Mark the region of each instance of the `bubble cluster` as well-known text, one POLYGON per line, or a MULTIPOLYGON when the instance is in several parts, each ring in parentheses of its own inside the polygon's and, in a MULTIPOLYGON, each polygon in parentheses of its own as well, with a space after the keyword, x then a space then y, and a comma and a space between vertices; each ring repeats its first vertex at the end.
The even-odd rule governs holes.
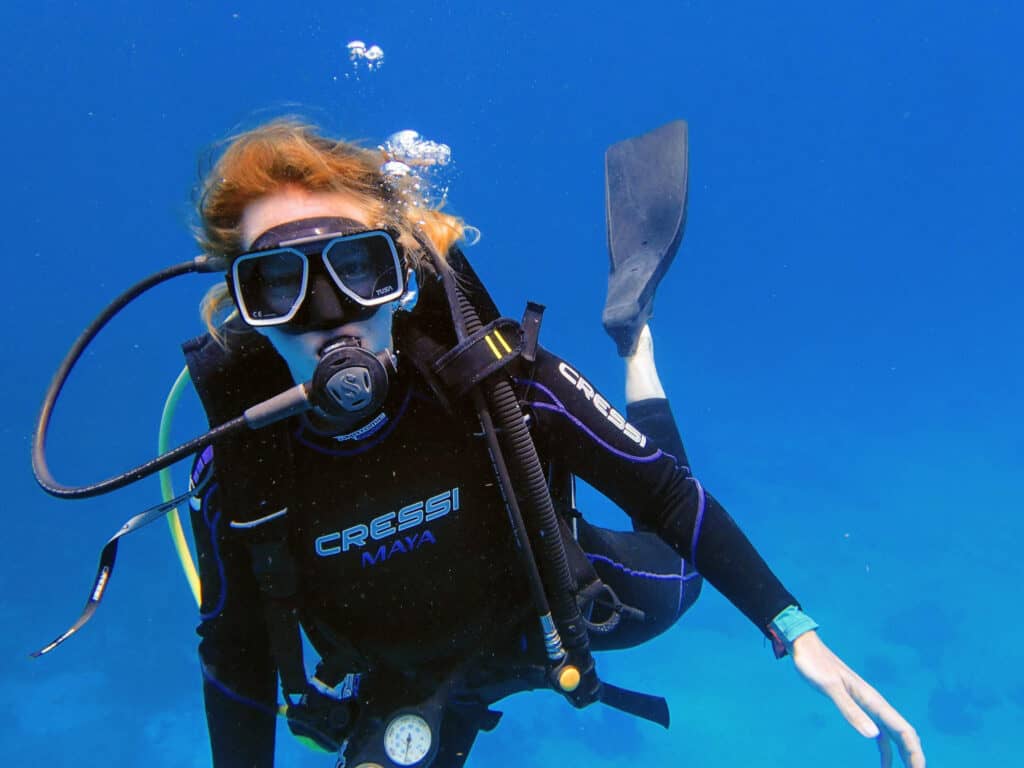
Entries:
POLYGON ((349 54, 349 58, 352 63, 353 73, 358 74, 360 67, 365 65, 366 70, 371 72, 379 70, 383 63, 384 59, 384 51, 377 45, 373 45, 367 46, 362 40, 354 40, 347 43, 347 47, 349 54))
POLYGON ((414 130, 407 129, 395 133, 388 137, 380 148, 394 160, 417 166, 447 166, 451 160, 451 149, 448 145, 427 139, 414 130))
POLYGON ((379 148, 387 159, 380 169, 386 178, 400 191, 404 191, 407 203, 415 207, 423 206, 436 207, 444 204, 449 190, 451 173, 450 168, 452 153, 448 145, 427 139, 415 131, 407 129, 391 134, 379 148))

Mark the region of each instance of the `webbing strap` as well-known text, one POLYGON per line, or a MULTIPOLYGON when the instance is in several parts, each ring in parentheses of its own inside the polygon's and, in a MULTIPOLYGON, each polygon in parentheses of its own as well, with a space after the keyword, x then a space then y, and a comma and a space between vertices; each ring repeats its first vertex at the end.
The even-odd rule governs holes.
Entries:
MULTIPOLYGON (((214 450, 214 460, 224 506, 234 523, 230 532, 246 546, 259 587, 272 651, 285 695, 305 693, 307 681, 303 662, 298 600, 299 590, 298 570, 288 546, 287 514, 276 514, 293 502, 291 444, 286 421, 218 444, 214 450)), ((288 388, 293 383, 283 361, 262 337, 230 324, 224 330, 229 342, 226 348, 207 335, 186 343, 183 347, 191 375, 212 427, 236 415, 241 411, 288 388), (252 376, 253 369, 262 371, 259 377, 252 376)))
POLYGON ((476 331, 465 340, 436 360, 432 367, 446 389, 457 397, 461 397, 486 378, 518 358, 524 349, 524 334, 518 323, 508 318, 499 318, 476 331))
POLYGON ((306 691, 308 684, 304 663, 299 617, 298 578, 297 566, 288 546, 287 527, 287 515, 281 515, 260 526, 235 531, 245 541, 250 555, 252 571, 258 582, 273 656, 277 664, 282 688, 286 698, 290 695, 300 695, 306 691))
POLYGON ((539 334, 545 306, 534 302, 529 301, 525 310, 521 324, 524 337, 524 348, 522 354, 523 359, 531 363, 535 362, 539 339, 539 334))

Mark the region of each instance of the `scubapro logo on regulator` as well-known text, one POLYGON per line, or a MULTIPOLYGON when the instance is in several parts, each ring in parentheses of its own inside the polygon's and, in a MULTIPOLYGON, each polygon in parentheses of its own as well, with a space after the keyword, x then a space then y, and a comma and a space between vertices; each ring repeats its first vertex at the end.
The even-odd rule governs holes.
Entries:
POLYGON ((565 362, 560 362, 559 367, 559 372, 570 384, 583 393, 584 397, 614 426, 618 429, 628 438, 639 446, 644 447, 647 442, 646 436, 630 423, 626 421, 625 417, 612 407, 602 395, 585 379, 565 362))

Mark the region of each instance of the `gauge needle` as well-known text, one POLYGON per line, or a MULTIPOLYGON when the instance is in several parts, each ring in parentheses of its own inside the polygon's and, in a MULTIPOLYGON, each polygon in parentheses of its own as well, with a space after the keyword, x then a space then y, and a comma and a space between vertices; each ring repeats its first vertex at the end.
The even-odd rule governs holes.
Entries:
POLYGON ((405 759, 407 759, 410 747, 411 747, 411 733, 407 734, 406 745, 405 755, 405 759))

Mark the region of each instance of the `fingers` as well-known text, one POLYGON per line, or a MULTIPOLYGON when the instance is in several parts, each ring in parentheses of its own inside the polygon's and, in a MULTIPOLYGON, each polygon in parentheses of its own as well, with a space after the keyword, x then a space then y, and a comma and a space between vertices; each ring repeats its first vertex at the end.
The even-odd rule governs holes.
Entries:
POLYGON ((845 687, 838 685, 831 691, 826 691, 845 719, 865 738, 877 738, 880 734, 878 726, 850 695, 845 687))
POLYGON ((881 695, 815 637, 811 637, 799 647, 794 643, 794 661, 797 671, 816 688, 831 699, 846 720, 864 737, 876 739, 883 768, 891 768, 893 761, 893 751, 890 739, 894 741, 906 768, 925 768, 925 757, 916 731, 881 695))
POLYGON ((881 759, 881 768, 892 768, 892 749, 888 734, 883 732, 876 739, 881 759))
POLYGON ((814 686, 832 700, 843 716, 861 735, 867 738, 875 738, 879 733, 878 727, 861 708, 851 695, 859 677, 850 669, 815 636, 798 649, 794 646, 794 660, 797 670, 814 686))
MULTIPOLYGON (((833 701, 853 727, 866 737, 875 738, 880 754, 882 768, 891 768, 893 764, 893 754, 891 740, 895 742, 903 764, 909 768, 926 768, 925 758, 918 735, 912 726, 879 694, 861 681, 871 694, 866 701, 861 701, 859 706, 852 696, 833 696, 833 701), (871 728, 864 726, 865 719, 871 728)), ((851 690, 850 693, 864 693, 851 690)))
POLYGON ((909 768, 925 768, 925 759, 919 738, 914 728, 874 689, 855 674, 848 682, 848 689, 851 696, 879 727, 882 732, 878 737, 878 742, 883 768, 887 768, 892 765, 892 752, 890 738, 895 742, 903 764, 909 768))
POLYGON ((914 728, 901 718, 899 718, 905 726, 899 730, 892 730, 883 724, 887 736, 895 741, 898 750, 903 764, 909 768, 925 768, 926 764, 925 757, 919 738, 914 728))

